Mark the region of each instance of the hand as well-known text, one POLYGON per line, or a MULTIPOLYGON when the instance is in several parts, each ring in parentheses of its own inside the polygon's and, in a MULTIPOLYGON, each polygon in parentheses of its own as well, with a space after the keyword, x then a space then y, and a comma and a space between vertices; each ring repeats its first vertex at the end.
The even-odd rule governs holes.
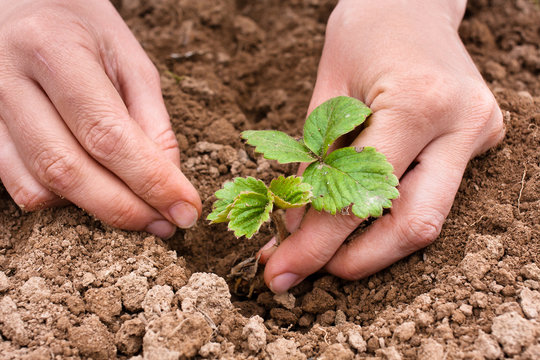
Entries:
POLYGON ((0 0, 0 147, 0 178, 15 202, 23 209, 34 210, 71 202, 113 226, 133 230, 145 230, 165 238, 174 235, 175 225, 185 228, 194 224, 201 212, 201 203, 197 192, 180 170, 179 151, 162 98, 159 73, 108 0, 35 1, 27 0, 16 1, 0 0))
POLYGON ((365 102, 375 112, 368 120, 368 127, 352 142, 352 146, 373 146, 393 164, 395 173, 400 179, 400 196, 389 213, 371 224, 367 231, 346 244, 342 243, 362 221, 354 216, 332 215, 309 210, 302 219, 303 211, 289 211, 286 217, 291 234, 277 249, 269 244, 262 250, 262 262, 266 261, 265 281, 273 292, 284 292, 321 268, 346 280, 363 278, 428 245, 436 238, 449 211, 469 159, 498 143, 504 135, 502 116, 495 100, 458 37, 457 28, 465 9, 465 1, 418 1, 414 2, 341 0, 332 14, 327 27, 326 41, 319 67, 318 77, 309 111, 331 97, 342 95, 353 96, 365 102))

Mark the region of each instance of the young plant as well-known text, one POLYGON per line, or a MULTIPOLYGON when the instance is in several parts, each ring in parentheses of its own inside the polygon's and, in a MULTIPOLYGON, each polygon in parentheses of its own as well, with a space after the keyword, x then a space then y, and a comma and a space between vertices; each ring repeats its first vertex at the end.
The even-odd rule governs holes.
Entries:
POLYGON ((223 188, 216 192, 217 201, 213 204, 213 212, 206 217, 213 223, 228 222, 228 227, 237 237, 244 236, 251 238, 270 217, 274 207, 285 209, 303 206, 309 204, 318 211, 325 211, 335 215, 339 211, 343 213, 350 211, 359 218, 376 217, 382 215, 383 209, 391 207, 391 200, 400 196, 397 190, 398 180, 392 173, 394 169, 383 154, 379 153, 372 147, 357 148, 353 147, 340 148, 329 153, 329 148, 339 137, 348 133, 364 122, 371 113, 370 109, 360 101, 351 97, 340 96, 327 101, 315 109, 306 120, 303 131, 303 139, 297 140, 282 132, 273 130, 253 131, 244 131, 241 136, 267 159, 277 160, 281 164, 295 162, 309 163, 302 177, 290 176, 286 178, 281 176, 271 181, 268 187, 261 181, 252 177, 235 179, 224 184, 223 188))

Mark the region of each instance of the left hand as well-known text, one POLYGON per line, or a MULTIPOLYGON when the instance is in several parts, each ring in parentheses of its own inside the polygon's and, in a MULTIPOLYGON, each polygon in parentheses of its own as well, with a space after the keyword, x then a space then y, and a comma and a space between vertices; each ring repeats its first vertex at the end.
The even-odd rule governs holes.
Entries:
POLYGON ((347 243, 343 243, 362 221, 352 215, 333 215, 310 210, 302 218, 303 210, 287 212, 288 227, 292 234, 278 248, 266 246, 262 252, 262 261, 266 263, 265 280, 271 290, 277 293, 284 292, 321 268, 341 278, 359 279, 376 272, 432 242, 438 235, 451 207, 469 159, 498 143, 504 135, 501 111, 459 38, 457 30, 465 8, 465 1, 374 2, 365 0, 341 0, 328 22, 326 41, 321 60, 316 84, 309 111, 331 97, 346 95, 356 97, 370 106, 374 113, 368 120, 368 127, 352 142, 352 146, 373 146, 385 155, 394 167, 395 174, 400 180, 400 197, 394 201, 391 212, 374 222, 364 233, 347 243))

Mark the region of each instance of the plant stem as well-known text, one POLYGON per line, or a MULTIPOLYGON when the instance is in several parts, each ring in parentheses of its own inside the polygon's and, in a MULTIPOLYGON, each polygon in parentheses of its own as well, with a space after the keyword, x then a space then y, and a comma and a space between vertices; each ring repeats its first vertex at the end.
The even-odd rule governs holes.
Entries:
POLYGON ((272 211, 270 215, 276 229, 277 234, 275 247, 276 246, 278 246, 289 234, 288 230, 286 228, 285 223, 283 217, 283 212, 280 210, 275 210, 277 211, 272 211))

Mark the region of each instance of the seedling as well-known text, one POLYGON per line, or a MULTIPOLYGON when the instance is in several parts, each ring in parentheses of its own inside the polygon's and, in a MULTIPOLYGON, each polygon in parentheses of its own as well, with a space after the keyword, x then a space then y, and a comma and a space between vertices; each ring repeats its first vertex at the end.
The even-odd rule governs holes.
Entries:
MULTIPOLYGON (((345 214, 351 212, 359 218, 376 217, 382 215, 383 209, 391 207, 391 200, 400 196, 397 189, 398 179, 393 173, 393 168, 384 155, 378 152, 372 147, 357 148, 353 147, 345 147, 329 152, 331 145, 341 136, 350 132, 363 123, 372 112, 365 104, 354 98, 340 96, 327 101, 315 109, 307 118, 304 126, 302 139, 297 140, 282 132, 273 130, 253 131, 243 131, 242 137, 267 159, 275 160, 282 164, 296 162, 309 163, 302 176, 277 177, 267 187, 262 181, 252 177, 242 178, 238 177, 224 184, 223 188, 215 193, 217 199, 213 206, 213 211, 206 218, 213 223, 228 222, 228 227, 238 237, 244 236, 250 238, 259 231, 260 227, 271 218, 279 220, 277 216, 271 216, 274 208, 286 209, 305 206, 309 204, 318 211, 325 211, 335 215, 338 211, 345 214)), ((279 229, 284 228, 278 222, 276 226, 279 232, 278 241, 284 237, 279 229)))
POLYGON ((297 140, 282 132, 273 130, 253 131, 244 131, 241 136, 267 159, 276 160, 280 163, 302 162, 309 163, 302 177, 290 176, 286 178, 281 176, 273 180, 268 187, 261 181, 252 177, 244 178, 238 177, 224 184, 223 188, 216 192, 217 200, 214 204, 212 213, 206 218, 213 223, 228 222, 228 226, 237 237, 244 236, 251 238, 269 218, 274 207, 285 209, 304 206, 310 203, 312 207, 319 211, 326 211, 334 215, 339 211, 347 214, 349 209, 358 218, 377 217, 382 215, 382 209, 391 207, 391 199, 397 198, 399 194, 396 188, 399 180, 392 174, 393 168, 383 154, 379 153, 372 147, 357 148, 353 147, 341 148, 329 153, 328 149, 339 137, 346 134, 364 122, 371 113, 370 109, 360 101, 351 97, 340 96, 329 100, 318 107, 310 114, 305 123, 303 139, 297 140))

